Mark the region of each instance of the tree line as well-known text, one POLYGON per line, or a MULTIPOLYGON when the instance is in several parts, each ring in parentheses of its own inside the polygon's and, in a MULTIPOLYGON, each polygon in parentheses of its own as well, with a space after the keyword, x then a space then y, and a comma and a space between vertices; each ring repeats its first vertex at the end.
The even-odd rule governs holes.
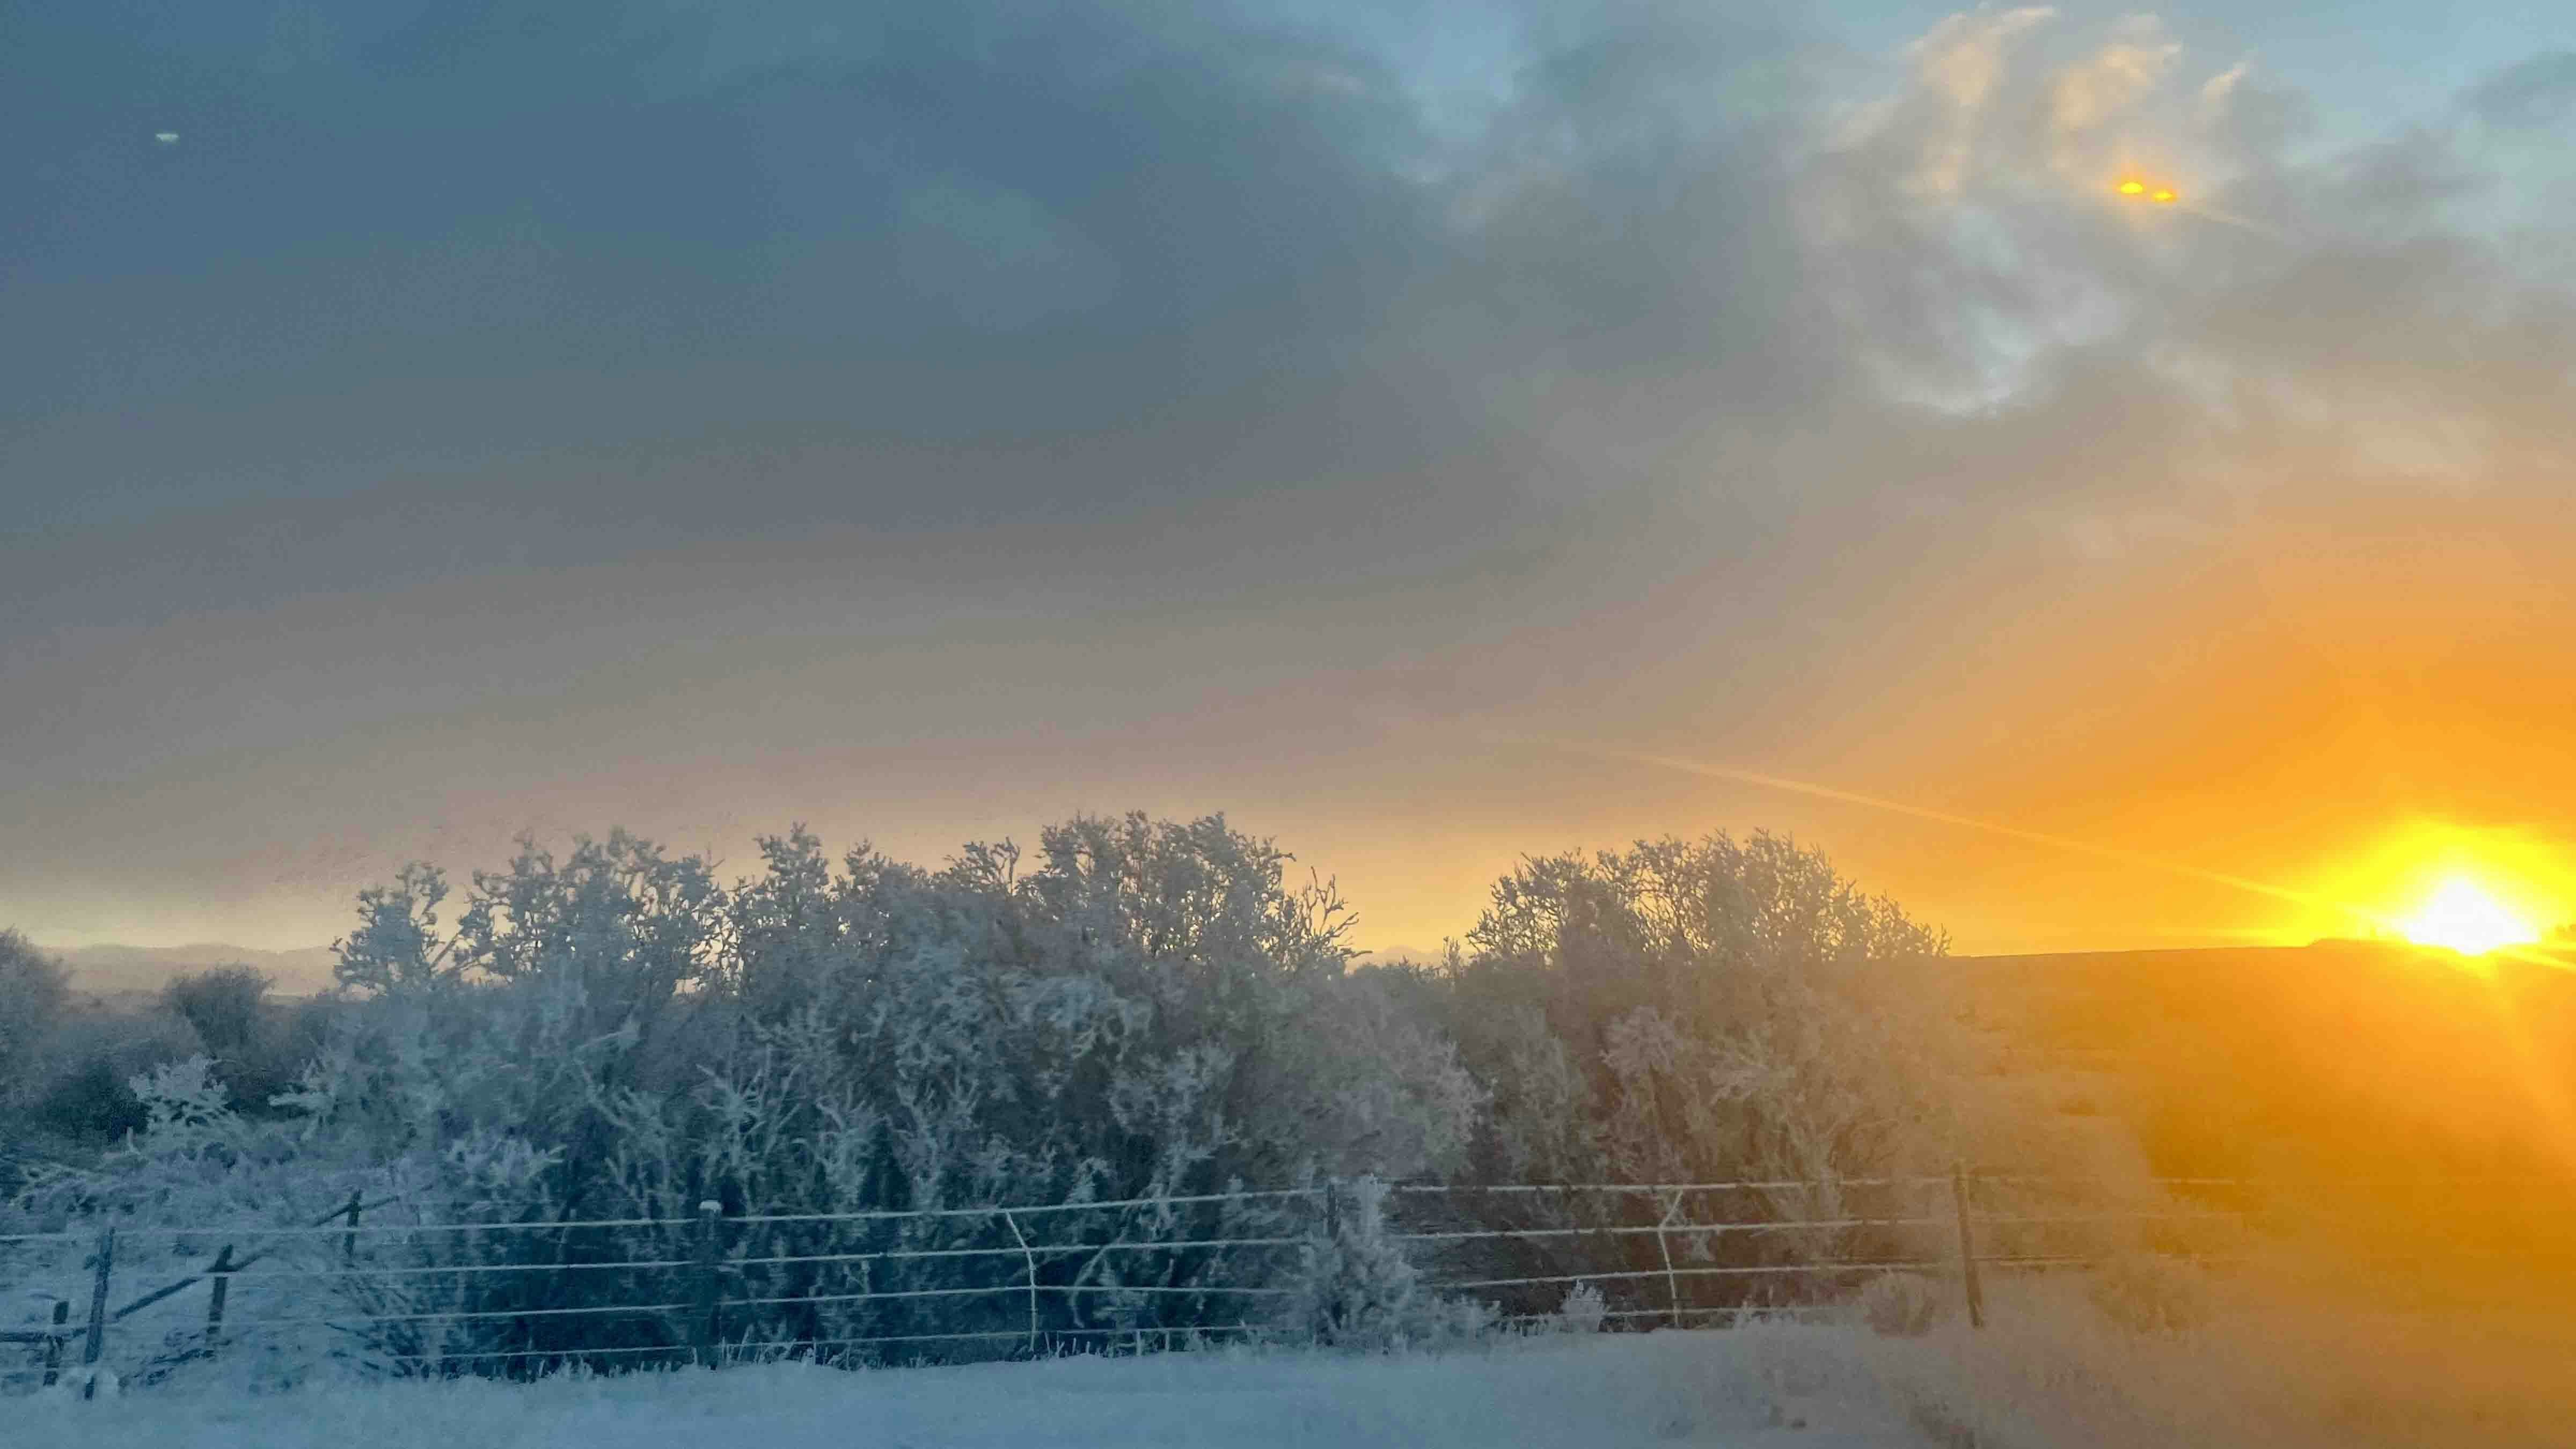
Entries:
MULTIPOLYGON (((104 1066, 131 1100, 114 1120, 36 1114, 61 1129, 119 1132, 116 1151, 41 1168, 18 1190, 17 1211, 58 1221, 103 1213, 220 1221, 325 1211, 357 1185, 493 1222, 684 1217, 710 1199, 734 1216, 1147 1200, 1341 1180, 1486 1183, 1856 1179, 1938 1163, 1952 1103, 1933 1039, 1883 987, 1890 971, 1946 954, 1946 937, 1844 879, 1821 853, 1764 833, 1525 859, 1495 884, 1474 928, 1437 963, 1364 964, 1348 941, 1355 916, 1336 888, 1220 817, 1175 821, 1083 816, 1042 831, 1035 847, 973 843, 933 870, 859 846, 836 857, 802 826, 760 841, 760 869, 739 880, 620 831, 556 852, 535 841, 459 886, 427 863, 361 893, 329 996, 281 1010, 246 969, 174 982, 160 1009, 188 1029, 104 1066)), ((1086 1265, 1113 1279, 1071 1312, 1144 1327, 1207 1310, 1177 1290, 1254 1270, 1219 1253, 1086 1265)), ((0 1064, 11 1092, 51 1101, 68 1089, 38 1010, 0 1016, 0 1064)), ((502 1341, 573 1355, 665 1331, 576 1321, 447 1329, 449 1351, 502 1341)), ((849 1304, 769 1326, 816 1340, 976 1319, 967 1303, 899 1312, 892 1302, 849 1304)), ((59 973, 13 936, 0 954, 0 992, 62 1008, 59 973)), ((1243 1203, 1187 1225, 1189 1234, 1244 1238, 1297 1229, 1280 1207, 1243 1203)), ((836 1297, 843 1264, 776 1269, 760 1297, 836 1297)), ((1150 1241, 1184 1226, 1142 1208, 1083 1230, 1150 1241)), ((574 1290, 484 1274, 474 1307, 574 1290)), ((611 1238, 552 1250, 639 1261, 676 1245, 611 1238)), ((877 1240, 917 1250, 975 1229, 930 1221, 877 1240)), ((604 1300, 633 1286, 600 1272, 578 1289, 604 1300)), ((957 1281, 934 1264, 906 1282, 957 1281)))

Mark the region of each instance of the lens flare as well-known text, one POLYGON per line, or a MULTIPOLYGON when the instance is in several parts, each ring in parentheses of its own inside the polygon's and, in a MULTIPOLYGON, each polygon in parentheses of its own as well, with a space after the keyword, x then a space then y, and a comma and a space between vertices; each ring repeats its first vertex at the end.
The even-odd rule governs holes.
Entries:
POLYGON ((2145 193, 2147 188, 2143 182, 2132 179, 2120 183, 2117 189, 2120 194, 2128 196, 2137 196, 2145 193))
POLYGON ((2533 944, 2539 940, 2540 932, 2472 880, 2462 875, 2445 878, 2414 914, 2398 923, 2406 938, 2419 944, 2449 948, 2467 955, 2482 955, 2507 947, 2533 944))

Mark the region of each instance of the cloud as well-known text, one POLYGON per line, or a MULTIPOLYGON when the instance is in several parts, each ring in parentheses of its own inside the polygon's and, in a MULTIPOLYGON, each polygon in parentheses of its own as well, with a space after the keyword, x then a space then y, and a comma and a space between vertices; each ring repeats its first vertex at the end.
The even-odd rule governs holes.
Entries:
POLYGON ((2139 17, 2119 25, 2113 37, 2079 60, 2058 70, 2046 83, 2047 120, 2054 170, 2068 183, 2098 182, 2103 162, 2096 149, 2104 130, 2161 87, 2184 48, 2169 38, 2153 17, 2139 17))
POLYGON ((917 189, 901 203, 896 231, 897 275, 924 302, 944 308, 961 325, 981 331, 1017 331, 1061 314, 1091 311, 1109 302, 1117 289, 1117 265, 1102 248, 1024 193, 981 184, 942 179, 917 189))
MULTIPOLYGON (((2180 444, 2225 435, 2263 373, 2288 364, 2377 379, 2334 406, 2283 405, 2284 427, 2421 412, 2403 351, 2355 326, 2416 294, 2410 325, 2476 321, 2517 285, 2446 243, 2492 183, 2480 157, 2433 133, 2293 158, 2303 103, 2239 53, 2216 65, 2149 18, 2094 25, 2036 6, 1955 14, 1904 48, 1891 85, 1858 99, 1819 83, 1808 39, 1722 6, 1489 12, 1470 53, 1427 65, 1451 23, 1429 11, 1176 12, 1148 5, 920 6, 855 18, 834 7, 487 3, 354 14, 285 76, 266 75, 247 41, 211 72, 214 92, 259 73, 269 121, 307 144, 294 175, 249 157, 206 162, 239 185, 173 199, 231 238, 202 289, 100 291, 61 269, 114 273, 118 246, 33 260, 62 279, 28 319, 66 354, 19 379, 32 466, 124 479, 44 505, 71 530, 116 511, 241 517, 240 566, 188 570, 246 606, 281 589, 364 587, 364 550, 307 547, 300 581, 272 553, 335 514, 402 519, 413 575, 471 566, 493 534, 517 561, 600 562, 720 534, 751 540, 826 533, 889 555, 970 528, 994 577, 1024 573, 1012 524, 1058 558, 1066 519, 1113 551, 1140 523, 1214 557, 1287 489, 1315 519, 1373 509, 1384 526, 1263 549, 1284 578, 1310 567, 1390 570, 1468 529, 1499 543, 1622 496, 1719 497, 1749 519, 1923 496, 1899 458, 1785 478, 1779 460, 1829 434, 1888 440, 2003 409, 2038 408, 2077 435, 2122 429, 2068 410, 2095 394, 2158 398, 2180 444), (2191 216, 2123 214, 2102 187, 2127 164, 2185 179, 2191 216), (246 522, 276 504, 313 523, 260 533, 246 522), (140 437, 115 420, 144 406, 162 425, 140 437), (344 116, 361 80, 385 96, 344 116)), ((2521 116, 2551 92, 2546 56, 2478 88, 2471 110, 2521 116)), ((55 592, 149 611, 126 579, 86 590, 61 556, 31 561, 55 592)), ((2068 486, 1999 455, 1987 493, 2068 486)), ((2419 449, 2424 467, 2480 467, 2457 440, 2419 449)))
POLYGON ((1256 7, 908 3, 880 6, 478 2, 367 6, 232 33, 205 14, 147 46, 67 8, 49 22, 60 77, 0 73, 0 102, 58 162, 0 254, 14 281, 0 409, 28 525, 0 551, 23 621, 0 646, 1 794, 76 833, 86 792, 230 751, 333 762, 352 782, 457 767, 482 727, 537 781, 596 729, 637 769, 720 754, 727 740, 929 739, 998 707, 974 680, 1025 671, 1008 716, 1042 739, 1050 710, 1170 707, 1182 678, 1277 705, 1229 715, 1245 758, 1332 730, 1346 706, 1417 724, 1555 707, 1646 734, 1721 715, 1744 749, 1826 740, 1872 710, 1953 710, 1961 676, 2006 693, 2002 645, 2119 683, 2076 623, 2222 564, 2241 573, 2354 498, 2497 529, 2568 478, 2569 274, 2530 145, 2494 134, 2561 114, 2565 57, 2540 56, 2468 91, 2454 119, 2357 134, 2248 45, 2201 46, 2204 27, 1986 7, 1860 58, 1756 5, 1256 7), (78 127, 122 125, 110 76, 185 74, 166 166, 147 175, 78 127), (2108 191, 2130 165, 2178 180, 2186 205, 2147 212, 2108 191))
POLYGON ((1957 195, 1968 179, 1990 104, 2003 77, 2010 48, 2028 33, 2054 18, 2056 11, 2047 7, 2025 7, 2001 11, 1985 8, 1948 16, 1905 49, 1912 71, 1912 93, 1866 104, 1851 124, 1850 142, 1862 146, 1882 145, 1896 135, 1905 135, 1911 155, 1899 173, 1904 191, 1921 197, 1944 198, 1957 195))
POLYGON ((2048 7, 2026 7, 2000 11, 1984 8, 1947 17, 1906 49, 1921 84, 1959 111, 1975 112, 1987 105, 2005 71, 2008 47, 2028 31, 2054 18, 2057 11, 2048 7))
POLYGON ((2576 51, 2557 50, 2530 57, 2471 89, 2463 99, 2464 109, 2491 125, 2537 131, 2557 124, 2576 111, 2576 51))

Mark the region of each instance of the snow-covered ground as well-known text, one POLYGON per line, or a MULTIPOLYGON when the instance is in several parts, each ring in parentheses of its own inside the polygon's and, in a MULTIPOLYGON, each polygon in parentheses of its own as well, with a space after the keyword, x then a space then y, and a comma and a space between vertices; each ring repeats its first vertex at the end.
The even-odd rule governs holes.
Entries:
POLYGON ((0 1449, 789 1449, 1152 1449, 1156 1446, 1454 1449, 1578 1446, 1588 1449, 1954 1449, 1961 1445, 2109 1449, 2566 1449, 2576 1417, 2576 1333, 2561 1314, 2285 1305, 2225 1296, 2197 1329, 2143 1332, 2106 1319, 2076 1283, 1999 1283, 1981 1332, 1948 1315, 1924 1337, 1882 1338, 1860 1325, 1763 1321, 1728 1330, 1491 1338, 1442 1352, 1371 1356, 1277 1347, 854 1372, 777 1362, 534 1383, 333 1381, 308 1362, 302 1387, 257 1393, 282 1367, 247 1355, 193 1365, 163 1384, 85 1403, 56 1394, 0 1397, 0 1449))
POLYGON ((320 1386, 266 1396, 175 1384, 110 1400, 12 1399, 0 1441, 27 1449, 141 1449, 514 1449, 564 1445, 607 1449, 845 1449, 1031 1449, 1035 1446, 1301 1446, 1502 1449, 1506 1446, 1729 1446, 1735 1449, 1911 1449, 1925 1442, 1872 1380, 1852 1331, 1784 1325, 1751 1330, 1508 1340, 1448 1353, 1385 1358, 1252 1350, 850 1372, 785 1363, 514 1385, 481 1381, 320 1386))

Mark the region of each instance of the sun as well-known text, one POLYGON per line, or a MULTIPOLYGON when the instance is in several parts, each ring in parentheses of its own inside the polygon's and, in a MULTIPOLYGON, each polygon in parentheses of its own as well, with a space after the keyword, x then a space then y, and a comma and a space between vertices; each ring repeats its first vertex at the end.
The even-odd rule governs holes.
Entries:
POLYGON ((2555 938, 2547 928, 2576 914, 2576 841, 2523 827, 2480 825, 2420 816, 2391 821, 2370 839, 2345 843, 2295 879, 2303 894, 2315 904, 2289 935, 2301 941, 2356 936, 2450 948, 2475 959, 2555 938))
POLYGON ((2541 932, 2464 874, 2445 877, 2429 894, 2415 913, 2396 923, 2406 938, 2418 944, 2448 948, 2469 955, 2481 955, 2509 946, 2537 943, 2541 932))

